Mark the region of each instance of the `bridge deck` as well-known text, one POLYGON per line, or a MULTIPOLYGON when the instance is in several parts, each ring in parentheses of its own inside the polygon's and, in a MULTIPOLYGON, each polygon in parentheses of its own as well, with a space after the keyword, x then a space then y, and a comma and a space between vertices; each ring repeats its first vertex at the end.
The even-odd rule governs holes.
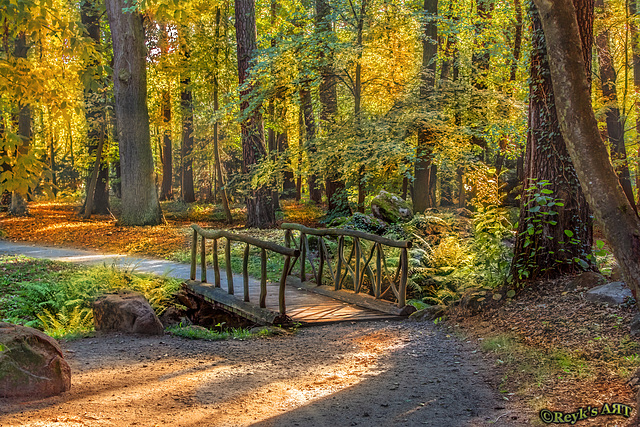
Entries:
MULTIPOLYGON (((307 282, 301 284, 299 280, 290 276, 285 291, 286 313, 294 322, 308 325, 352 321, 398 319, 402 318, 400 311, 393 304, 379 301, 375 301, 371 298, 342 291, 335 292, 333 296, 325 290, 315 290, 315 285, 307 282), (342 298, 348 300, 348 302, 336 298, 342 298), (316 293, 319 291, 326 294, 316 293)), ((221 288, 216 288, 210 283, 203 283, 199 281, 188 281, 187 286, 190 291, 222 306, 227 309, 261 323, 271 323, 277 317, 279 309, 278 302, 279 285, 275 283, 267 283, 266 310, 258 308, 259 294, 259 281, 250 277, 249 284, 250 303, 243 302, 243 281, 234 275, 234 285, 235 295, 228 295, 225 278, 221 276, 221 288)))

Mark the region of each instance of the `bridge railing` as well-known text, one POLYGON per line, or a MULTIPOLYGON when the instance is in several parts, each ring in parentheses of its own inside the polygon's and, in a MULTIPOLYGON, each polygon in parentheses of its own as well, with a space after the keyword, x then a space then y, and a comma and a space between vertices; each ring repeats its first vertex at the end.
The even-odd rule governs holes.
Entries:
POLYGON ((190 276, 191 280, 196 280, 198 246, 200 247, 201 281, 207 283, 206 246, 206 239, 213 240, 213 255, 214 287, 221 287, 220 270, 218 256, 218 240, 222 238, 226 239, 225 252, 225 261, 228 292, 231 296, 235 293, 233 275, 231 264, 231 241, 246 243, 243 258, 243 279, 244 301, 250 302, 249 291, 249 279, 248 268, 250 245, 261 249, 261 270, 259 304, 260 308, 266 308, 267 282, 267 250, 284 255, 285 259, 284 266, 279 285, 279 311, 281 315, 286 315, 285 291, 286 279, 291 263, 291 257, 299 257, 299 250, 282 246, 275 243, 254 238, 249 236, 233 233, 223 230, 206 230, 195 224, 192 224, 193 236, 191 251, 191 271, 190 276), (200 244, 198 245, 198 236, 200 236, 200 244))
POLYGON ((295 257, 293 262, 288 269, 290 274, 298 260, 300 260, 300 278, 302 282, 306 281, 306 260, 310 263, 314 280, 317 285, 322 285, 323 271, 326 263, 335 291, 343 288, 347 276, 351 277, 354 292, 359 293, 363 287, 365 276, 369 278, 375 299, 380 299, 386 296, 389 291, 393 292, 399 308, 403 308, 406 304, 406 294, 408 275, 408 250, 411 246, 411 241, 396 241, 372 234, 354 230, 342 229, 314 229, 299 224, 285 223, 280 226, 285 230, 285 246, 289 248, 293 247, 299 250, 300 255, 295 257), (398 265, 393 274, 389 274, 383 246, 400 249, 400 255, 398 265), (317 236, 319 259, 317 271, 313 261, 309 256, 309 244, 308 235, 317 236), (331 258, 325 238, 332 237, 337 239, 337 248, 335 255, 331 258), (349 256, 345 258, 345 238, 351 239, 351 248, 349 256), (363 245, 361 241, 373 242, 368 255, 363 250, 363 245), (295 242, 293 231, 299 231, 298 243, 295 242), (375 271, 370 265, 375 253, 375 271), (330 264, 333 258, 334 265, 330 264))

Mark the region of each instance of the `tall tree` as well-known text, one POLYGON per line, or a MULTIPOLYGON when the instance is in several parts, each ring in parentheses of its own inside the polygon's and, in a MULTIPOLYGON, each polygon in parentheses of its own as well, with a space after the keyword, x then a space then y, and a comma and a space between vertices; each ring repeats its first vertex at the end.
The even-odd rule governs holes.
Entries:
MULTIPOLYGON (((553 88, 551 82, 545 37, 537 8, 532 7, 530 11, 532 22, 532 44, 529 113, 529 124, 525 160, 525 189, 532 189, 522 193, 520 217, 511 271, 515 280, 553 277, 578 270, 589 264, 592 242, 592 225, 591 214, 563 137, 560 131, 553 88)), ((593 0, 574 0, 578 13, 585 77, 590 81, 591 48, 593 44, 593 0)))
MULTIPOLYGON (((219 128, 218 119, 216 115, 213 132, 214 154, 214 158, 216 173, 218 179, 216 180, 217 192, 220 196, 225 214, 226 222, 231 224, 232 220, 232 216, 229 205, 226 189, 224 185, 219 148, 219 128)), ((221 40, 220 37, 221 11, 219 7, 216 10, 216 19, 214 58, 214 65, 215 67, 213 79, 213 89, 214 113, 217 113, 219 109, 219 74, 218 60, 221 40)))
POLYGON ((121 174, 122 208, 120 223, 124 225, 155 225, 161 222, 161 210, 155 185, 153 158, 150 137, 148 108, 147 110, 146 51, 144 41, 143 18, 139 11, 130 11, 124 0, 105 0, 113 44, 114 56, 114 84, 115 106, 118 134, 121 174))
POLYGON ((580 9, 575 7, 570 0, 533 0, 539 9, 548 46, 551 76, 556 97, 555 101, 563 135, 589 202, 598 217, 602 220, 604 234, 613 249, 615 257, 621 266, 625 280, 636 296, 640 294, 640 219, 628 201, 610 161, 609 155, 601 137, 591 105, 589 83, 583 71, 585 67, 584 46, 581 52, 576 40, 580 31, 580 9))
MULTIPOLYGON (((320 114, 320 132, 325 136, 333 130, 334 118, 338 111, 337 80, 333 66, 334 54, 331 42, 335 36, 333 29, 331 14, 331 6, 327 0, 316 0, 315 30, 319 41, 323 42, 320 60, 321 62, 320 73, 321 79, 319 89, 319 95, 321 107, 320 114)), ((339 156, 334 152, 327 161, 325 167, 325 191, 327 199, 329 213, 335 213, 350 212, 345 183, 339 175, 339 156)))
POLYGON ((195 197, 193 177, 193 160, 192 155, 194 140, 193 134, 194 130, 194 120, 193 97, 191 85, 191 79, 189 67, 190 51, 187 29, 183 28, 180 34, 180 48, 183 60, 183 68, 181 82, 182 131, 180 181, 181 183, 181 197, 185 202, 190 203, 195 202, 195 197))
MULTIPOLYGON (((608 28, 604 28, 598 35, 595 42, 597 52, 599 71, 603 97, 606 108, 606 118, 607 134, 611 150, 612 158, 619 164, 618 169, 618 173, 621 185, 630 201, 633 203, 634 199, 629 170, 627 162, 626 149, 624 137, 624 127, 621 119, 620 110, 618 106, 617 87, 616 81, 617 76, 610 47, 609 34, 608 28)), ((604 0, 595 0, 595 6, 599 12, 604 14, 605 5, 604 0)))
MULTIPOLYGON (((108 161, 103 157, 106 132, 106 122, 105 97, 101 90, 101 85, 98 85, 98 91, 92 84, 85 91, 85 113, 86 117, 89 154, 96 157, 95 163, 97 166, 91 174, 83 208, 84 216, 88 218, 93 213, 107 214, 109 210, 109 168, 108 161)), ((81 3, 81 20, 86 29, 90 39, 98 53, 101 49, 101 36, 100 19, 101 13, 97 0, 88 0, 81 3)), ((92 58, 91 62, 87 64, 90 68, 99 65, 96 58, 92 58)), ((100 81, 103 77, 99 74, 94 76, 100 81)))
MULTIPOLYGON (((636 97, 636 102, 634 103, 636 120, 635 124, 636 136, 636 141, 640 141, 640 104, 637 100, 640 93, 640 30, 638 26, 638 0, 628 0, 628 9, 630 18, 629 25, 630 34, 631 38, 632 56, 633 78, 634 90, 636 97)), ((640 188, 640 148, 639 146, 636 167, 636 188, 640 188)), ((640 192, 639 190, 636 206, 640 206, 640 192)))
MULTIPOLYGON (((173 160, 171 130, 171 97, 169 87, 165 87, 162 92, 161 101, 162 127, 162 143, 161 158, 163 171, 160 194, 160 200, 169 200, 173 198, 173 191, 172 187, 173 179, 173 160)), ((168 30, 166 24, 161 24, 159 45, 161 52, 161 61, 165 61, 168 50, 168 30)))
MULTIPOLYGON (((27 155, 30 149, 30 144, 32 136, 31 121, 31 109, 29 104, 21 100, 18 106, 17 125, 18 135, 21 140, 18 149, 18 155, 27 155)), ((28 214, 28 209, 26 201, 27 193, 26 188, 13 190, 10 209, 9 211, 11 215, 20 216, 28 214)), ((18 34, 15 42, 14 57, 19 58, 26 59, 30 47, 27 43, 26 34, 22 32, 18 34)))
MULTIPOLYGON (((426 121, 419 123, 417 150, 414 175, 413 209, 417 212, 424 212, 427 208, 436 206, 435 200, 436 166, 433 162, 433 148, 435 141, 434 132, 426 121)), ((420 76, 420 91, 421 103, 429 109, 434 109, 434 95, 437 53, 438 49, 438 35, 437 28, 438 0, 424 0, 424 27, 422 64, 420 76)))
MULTIPOLYGON (((266 154, 264 143, 264 132, 262 116, 259 108, 250 105, 249 97, 251 93, 253 85, 250 81, 249 71, 251 67, 251 63, 256 47, 255 0, 235 0, 235 18, 239 82, 241 89, 241 102, 240 109, 243 119, 241 123, 243 155, 243 163, 242 170, 245 174, 250 172, 253 165, 257 164, 266 154)), ((250 196, 246 198, 247 210, 247 227, 265 228, 272 227, 275 223, 275 214, 271 197, 271 193, 266 186, 262 185, 256 189, 252 189, 250 196)))

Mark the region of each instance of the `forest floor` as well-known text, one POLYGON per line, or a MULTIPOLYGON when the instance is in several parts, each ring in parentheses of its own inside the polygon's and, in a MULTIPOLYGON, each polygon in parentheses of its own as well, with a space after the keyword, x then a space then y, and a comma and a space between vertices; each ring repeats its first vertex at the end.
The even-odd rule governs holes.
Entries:
MULTIPOLYGON (((626 382, 640 365, 640 342, 629 334, 629 324, 637 308, 596 306, 583 300, 584 289, 565 289, 565 281, 538 283, 536 292, 526 292, 504 307, 471 317, 455 312, 445 324, 371 323, 326 326, 301 330, 294 335, 247 342, 216 343, 187 341, 174 337, 144 338, 105 336, 65 343, 72 365, 78 372, 71 394, 42 403, 12 406, 1 425, 163 425, 203 425, 201 420, 211 420, 213 425, 479 425, 498 419, 497 425, 542 425, 537 412, 544 409, 569 413, 589 406, 601 409, 605 403, 621 403, 634 407, 633 416, 638 412, 634 392, 626 382), (502 395, 484 394, 487 382, 502 395), (222 380, 234 379, 234 387, 221 387, 222 380), (481 399, 470 407, 467 399, 481 399), (147 407, 152 400, 158 409, 147 407), (400 399, 396 390, 406 391, 400 399)), ((44 203, 30 205, 31 216, 13 219, 0 212, 0 235, 10 240, 36 242, 44 245, 77 247, 166 258, 189 247, 189 223, 196 222, 209 227, 229 227, 220 222, 202 220, 209 215, 205 210, 185 217, 165 209, 167 224, 155 227, 118 227, 111 216, 97 216, 85 221, 76 216, 72 205, 44 203)), ((638 420, 610 415, 579 421, 579 425, 610 426, 638 425, 638 420)), ((315 219, 304 205, 287 205, 284 220, 314 225, 315 219)), ((233 228, 242 228, 242 212, 235 211, 233 228)))

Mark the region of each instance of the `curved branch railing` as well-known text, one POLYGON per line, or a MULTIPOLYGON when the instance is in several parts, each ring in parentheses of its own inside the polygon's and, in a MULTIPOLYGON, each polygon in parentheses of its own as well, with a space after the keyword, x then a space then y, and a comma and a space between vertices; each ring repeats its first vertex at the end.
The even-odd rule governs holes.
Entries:
POLYGON ((266 308, 267 280, 267 250, 281 254, 285 256, 285 262, 279 285, 279 311, 281 315, 286 315, 285 292, 286 279, 291 263, 291 257, 299 258, 299 250, 285 247, 275 243, 254 238, 249 236, 233 233, 223 230, 206 230, 195 224, 192 224, 193 234, 191 253, 191 280, 196 280, 197 260, 197 250, 200 245, 201 261, 201 281, 207 283, 206 262, 206 239, 213 240, 213 252, 214 286, 220 288, 221 283, 218 256, 218 239, 226 238, 225 253, 225 258, 228 293, 234 295, 233 273, 231 266, 231 241, 242 242, 246 244, 243 256, 243 279, 244 301, 250 303, 249 290, 248 259, 250 246, 261 248, 261 271, 259 304, 260 308, 266 308), (198 236, 202 237, 198 246, 198 236))
POLYGON ((408 250, 411 246, 411 241, 397 241, 360 231, 344 229, 314 229, 299 224, 285 223, 280 226, 285 230, 285 246, 290 249, 293 243, 299 251, 300 255, 295 257, 292 264, 284 270, 289 274, 298 260, 300 260, 300 278, 301 282, 306 282, 306 261, 309 260, 315 282, 318 286, 322 285, 324 265, 327 265, 335 290, 343 289, 343 284, 348 274, 352 279, 354 293, 359 293, 364 283, 365 276, 369 277, 375 299, 382 299, 390 289, 393 293, 400 309, 406 305, 406 292, 408 276, 408 250), (389 276, 383 246, 401 249, 398 266, 393 276, 389 276), (307 235, 318 236, 319 265, 317 270, 308 255, 309 244, 307 235), (335 269, 331 265, 329 253, 325 239, 327 237, 337 237, 338 245, 336 255, 334 259, 335 269), (353 244, 348 258, 344 257, 345 237, 350 237, 353 244), (361 240, 373 242, 369 255, 363 254, 361 240), (295 244, 293 230, 300 232, 299 243, 295 244), (370 265, 375 253, 375 274, 370 265), (383 290, 383 283, 385 279, 389 286, 383 290), (352 267, 351 262, 355 255, 355 260, 352 267))

